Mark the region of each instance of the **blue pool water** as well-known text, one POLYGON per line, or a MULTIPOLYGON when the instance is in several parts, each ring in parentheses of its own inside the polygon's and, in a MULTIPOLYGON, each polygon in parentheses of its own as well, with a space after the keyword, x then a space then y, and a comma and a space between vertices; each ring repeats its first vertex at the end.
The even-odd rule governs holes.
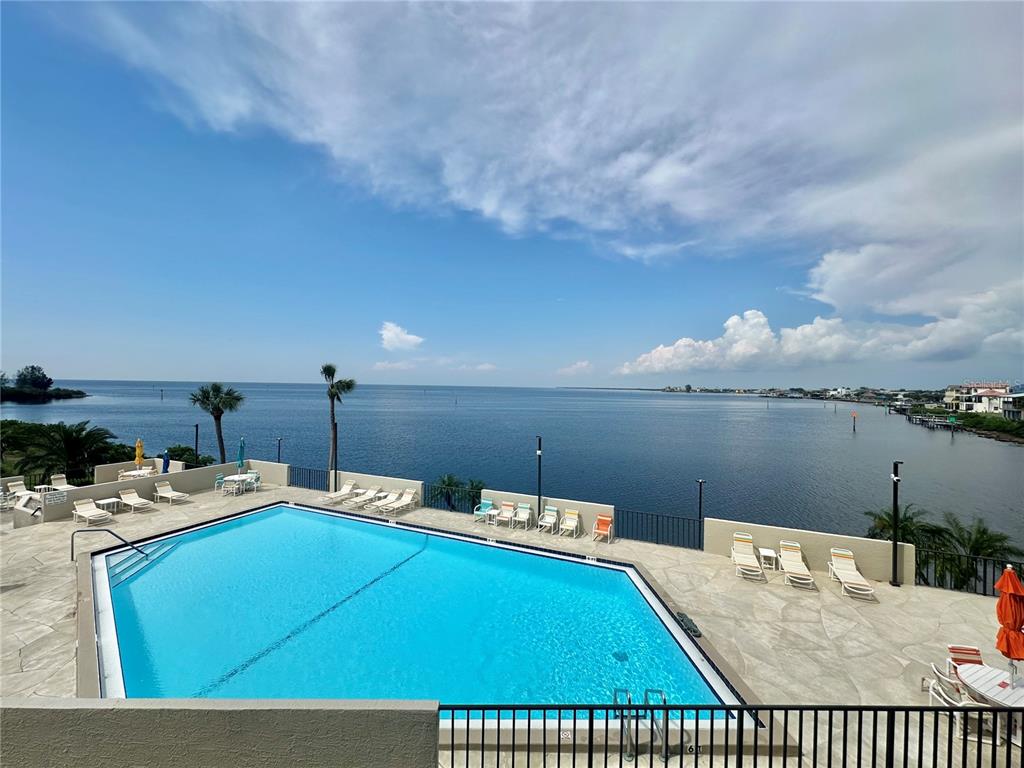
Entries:
MULTIPOLYGON (((664 689, 670 703, 719 704, 720 700, 626 572, 284 506, 278 506, 146 545, 154 561, 122 581, 131 553, 116 552, 105 557, 124 692, 127 697, 338 698, 436 699, 446 703, 610 703, 613 688, 624 687, 641 698, 646 688, 664 689)), ((100 647, 111 648, 100 616, 100 647)))

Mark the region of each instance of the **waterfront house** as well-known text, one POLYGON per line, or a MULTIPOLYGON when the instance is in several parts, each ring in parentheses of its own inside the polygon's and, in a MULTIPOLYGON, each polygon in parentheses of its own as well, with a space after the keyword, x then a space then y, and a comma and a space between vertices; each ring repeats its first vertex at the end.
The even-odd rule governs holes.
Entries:
POLYGON ((1010 387, 1007 382, 975 381, 969 381, 959 385, 954 384, 947 386, 943 401, 944 407, 948 410, 959 412, 988 413, 1002 415, 1004 398, 1010 393, 1010 387))
POLYGON ((1024 411, 1024 392, 1015 392, 1002 396, 1002 404, 1001 413, 1004 418, 1015 421, 1021 421, 1024 417, 1021 412, 1024 411))

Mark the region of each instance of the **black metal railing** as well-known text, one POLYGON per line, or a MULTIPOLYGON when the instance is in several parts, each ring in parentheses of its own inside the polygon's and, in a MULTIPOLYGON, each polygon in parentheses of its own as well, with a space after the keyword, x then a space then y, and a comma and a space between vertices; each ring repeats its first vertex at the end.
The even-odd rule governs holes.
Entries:
POLYGON ((778 766, 908 768, 1021 767, 1021 720, 1024 710, 991 707, 777 706, 591 705, 543 704, 535 705, 440 705, 439 765, 449 768, 536 766, 661 766, 681 768, 716 765, 754 768, 778 766))
POLYGON ((482 491, 463 487, 447 486, 424 483, 422 504, 426 507, 469 514, 480 503, 482 491))
POLYGON ((696 518, 645 512, 615 508, 614 533, 616 537, 668 545, 696 549, 703 549, 703 520, 696 518))
POLYGON ((328 487, 328 470, 324 469, 309 468, 290 465, 288 483, 290 486, 303 488, 320 491, 327 491, 328 487))
POLYGON ((1006 565, 1012 565, 1018 574, 1024 573, 1024 563, 993 558, 968 555, 953 552, 923 549, 915 549, 915 578, 916 584, 992 596, 996 596, 995 583, 1000 577, 1006 565))

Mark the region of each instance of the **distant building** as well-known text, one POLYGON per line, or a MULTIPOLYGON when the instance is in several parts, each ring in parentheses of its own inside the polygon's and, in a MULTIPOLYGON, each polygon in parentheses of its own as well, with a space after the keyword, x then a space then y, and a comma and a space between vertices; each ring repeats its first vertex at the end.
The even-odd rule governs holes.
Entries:
POLYGON ((1024 409, 1024 392, 1017 392, 1006 395, 1002 398, 1002 413, 1003 417, 1014 421, 1020 421, 1024 420, 1024 415, 1021 414, 1024 409))
POLYGON ((980 381, 970 381, 957 385, 949 385, 946 389, 943 401, 945 409, 957 412, 989 413, 1003 416, 1004 400, 1011 394, 1008 382, 980 381))
POLYGON ((839 387, 827 391, 827 397, 832 398, 848 398, 852 393, 852 389, 847 387, 839 387))

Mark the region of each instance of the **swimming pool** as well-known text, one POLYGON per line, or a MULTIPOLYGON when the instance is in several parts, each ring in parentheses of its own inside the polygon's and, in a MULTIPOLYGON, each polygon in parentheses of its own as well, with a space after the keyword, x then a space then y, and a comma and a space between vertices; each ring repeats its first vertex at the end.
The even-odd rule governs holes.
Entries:
POLYGON ((663 689, 669 703, 704 704, 738 703, 735 695, 695 644, 678 629, 656 596, 632 568, 553 555, 282 503, 145 542, 148 559, 125 547, 92 557, 102 694, 109 697, 428 699, 449 703, 611 703, 614 688, 625 688, 640 702, 646 689, 663 689))

